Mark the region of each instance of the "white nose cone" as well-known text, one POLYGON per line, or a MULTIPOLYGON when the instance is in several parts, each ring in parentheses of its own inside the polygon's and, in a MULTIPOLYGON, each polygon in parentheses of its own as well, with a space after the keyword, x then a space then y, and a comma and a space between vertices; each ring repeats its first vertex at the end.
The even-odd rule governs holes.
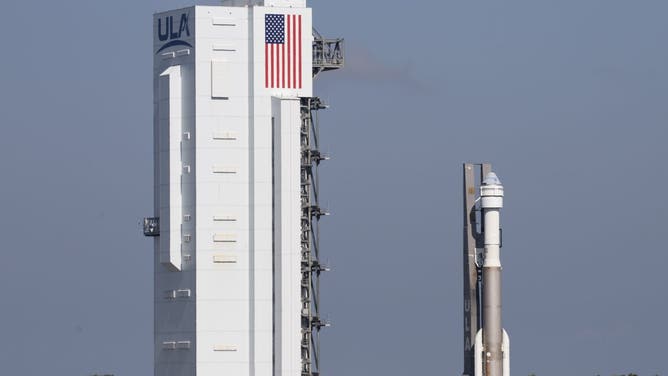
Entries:
POLYGON ((497 175, 493 172, 489 172, 485 177, 482 184, 485 185, 502 185, 500 180, 497 175))

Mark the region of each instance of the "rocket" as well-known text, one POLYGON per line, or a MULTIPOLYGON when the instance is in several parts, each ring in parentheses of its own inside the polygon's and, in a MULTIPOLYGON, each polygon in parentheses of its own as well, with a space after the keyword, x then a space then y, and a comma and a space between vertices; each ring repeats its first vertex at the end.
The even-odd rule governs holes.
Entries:
POLYGON ((484 247, 482 270, 482 328, 478 331, 475 341, 475 376, 510 376, 509 363, 510 350, 509 345, 509 338, 502 324, 501 264, 500 259, 501 239, 500 210, 503 206, 504 188, 500 180, 494 172, 490 172, 485 176, 480 189, 480 205, 482 212, 484 247))

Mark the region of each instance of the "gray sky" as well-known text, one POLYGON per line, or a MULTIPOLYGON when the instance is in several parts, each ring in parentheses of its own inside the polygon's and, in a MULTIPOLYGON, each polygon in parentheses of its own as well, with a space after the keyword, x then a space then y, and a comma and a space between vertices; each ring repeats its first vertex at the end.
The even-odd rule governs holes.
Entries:
MULTIPOLYGON (((507 190, 503 214, 504 320, 512 339, 512 366, 514 375, 604 375, 634 371, 643 375, 668 374, 665 361, 668 308, 665 232, 668 197, 660 191, 668 186, 666 139, 668 135, 668 2, 661 0, 511 0, 503 2, 444 1, 440 2, 313 0, 315 24, 324 35, 346 37, 347 69, 318 78, 316 92, 333 106, 322 115, 324 148, 335 158, 323 168, 323 197, 333 215, 323 222, 323 247, 333 271, 324 277, 324 311, 334 325, 322 335, 325 376, 461 374, 461 162, 492 161, 507 190)), ((3 5, 4 44, 0 68, 0 110, 3 132, 0 142, 2 260, 0 274, 3 297, 0 312, 0 364, 7 375, 84 375, 100 370, 122 375, 152 375, 152 243, 140 234, 139 220, 152 212, 152 12, 193 4, 185 1, 38 1, 7 1, 3 5)))

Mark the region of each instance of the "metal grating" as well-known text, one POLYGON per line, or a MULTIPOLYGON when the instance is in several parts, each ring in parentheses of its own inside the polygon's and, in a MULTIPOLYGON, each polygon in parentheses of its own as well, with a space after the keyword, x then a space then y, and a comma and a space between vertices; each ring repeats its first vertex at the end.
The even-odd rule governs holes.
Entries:
POLYGON ((333 39, 325 38, 319 34, 317 30, 313 29, 313 76, 315 77, 322 72, 343 68, 345 60, 343 48, 344 42, 344 38, 337 38, 333 39))
POLYGON ((143 231, 145 236, 152 237, 159 236, 160 233, 159 218, 155 217, 147 217, 149 218, 144 218, 143 227, 143 231))
POLYGON ((319 206, 319 184, 318 169, 321 162, 328 159, 319 150, 319 130, 316 111, 327 108, 319 98, 301 98, 301 116, 302 120, 301 131, 301 205, 302 209, 301 224, 302 231, 301 238, 301 264, 302 278, 301 282, 302 318, 302 340, 301 344, 302 362, 302 376, 319 376, 321 372, 320 355, 320 330, 328 324, 320 317, 320 274, 328 269, 321 262, 319 238, 319 222, 322 216, 329 215, 319 206))

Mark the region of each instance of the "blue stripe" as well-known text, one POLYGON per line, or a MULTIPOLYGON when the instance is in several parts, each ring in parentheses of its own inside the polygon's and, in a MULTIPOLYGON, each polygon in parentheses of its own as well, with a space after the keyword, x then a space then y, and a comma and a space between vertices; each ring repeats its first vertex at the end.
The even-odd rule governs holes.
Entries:
POLYGON ((176 46, 184 46, 191 47, 192 49, 192 45, 187 42, 179 40, 174 40, 172 41, 171 41, 162 46, 156 53, 156 54, 168 48, 176 46))

